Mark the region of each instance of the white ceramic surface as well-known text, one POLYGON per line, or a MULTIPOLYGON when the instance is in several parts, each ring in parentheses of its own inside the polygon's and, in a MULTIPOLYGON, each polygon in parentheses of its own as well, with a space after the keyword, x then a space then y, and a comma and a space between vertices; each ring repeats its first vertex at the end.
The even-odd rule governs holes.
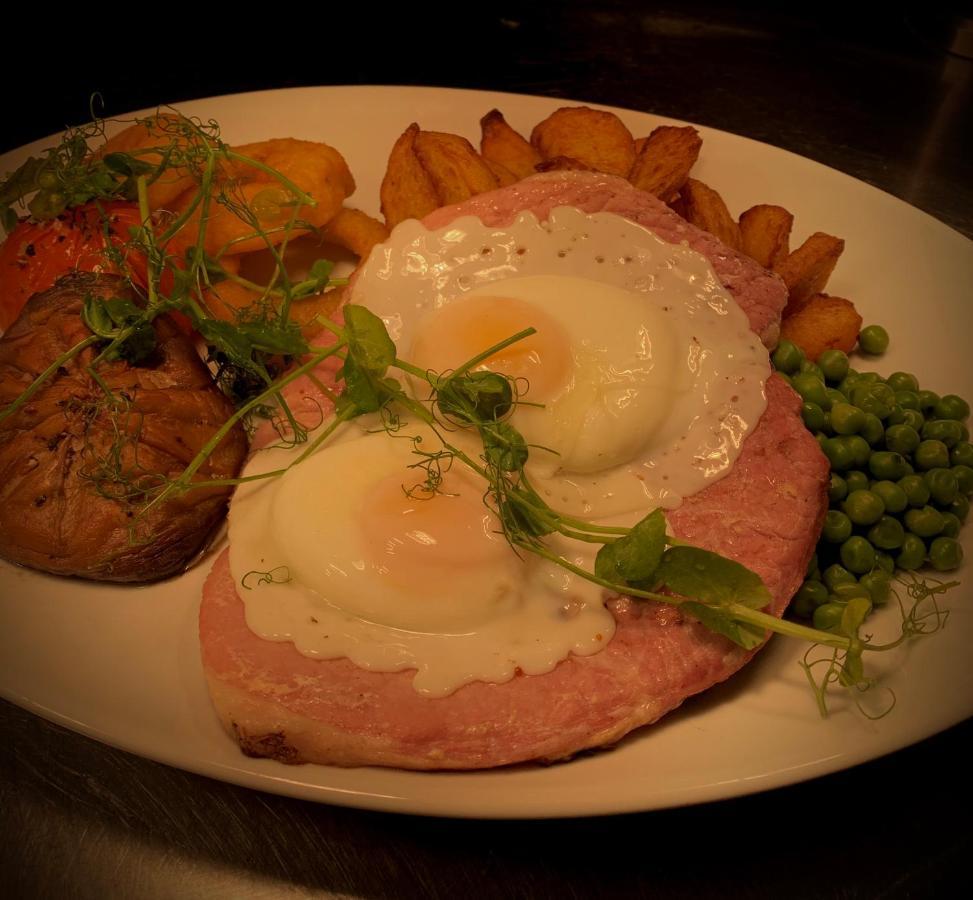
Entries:
MULTIPOLYGON (((329 803, 394 811, 472 817, 548 817, 645 810, 728 797, 800 781, 869 760, 937 732, 973 714, 973 672, 967 660, 973 641, 973 583, 964 583, 947 597, 950 619, 943 632, 872 663, 898 700, 887 717, 870 721, 837 695, 830 719, 820 719, 798 662, 806 648, 779 637, 738 677, 692 701, 657 725, 629 736, 617 748, 552 767, 524 766, 480 773, 454 774, 283 765, 244 757, 220 729, 208 700, 199 659, 196 626, 199 593, 210 559, 183 577, 147 588, 117 587, 55 579, 0 563, 0 695, 71 729, 164 763, 250 787, 329 803)), ((924 387, 973 398, 973 368, 969 364, 973 243, 907 203, 831 169, 778 149, 730 134, 700 128, 704 151, 693 175, 719 188, 734 215, 756 203, 779 203, 796 213, 794 245, 818 229, 845 237, 846 248, 828 291, 854 300, 867 321, 886 325, 893 337, 891 351, 879 361, 860 364, 887 373, 901 368, 917 373, 924 387)), ((359 184, 353 202, 377 215, 379 186, 391 144, 411 120, 428 129, 459 132, 477 141, 479 116, 496 106, 522 134, 564 101, 506 94, 400 87, 330 87, 238 95, 183 104, 182 112, 220 121, 224 138, 234 143, 286 135, 327 141, 345 153, 359 184)), ((616 110, 636 135, 646 134, 663 120, 647 114, 616 110)), ((15 167, 25 154, 50 145, 42 142, 0 158, 0 173, 15 167)), ((875 618, 878 630, 895 629, 895 614, 887 609, 875 618)), ((972 527, 966 526, 967 557, 973 555, 972 527)), ((957 576, 970 582, 968 562, 957 576)))

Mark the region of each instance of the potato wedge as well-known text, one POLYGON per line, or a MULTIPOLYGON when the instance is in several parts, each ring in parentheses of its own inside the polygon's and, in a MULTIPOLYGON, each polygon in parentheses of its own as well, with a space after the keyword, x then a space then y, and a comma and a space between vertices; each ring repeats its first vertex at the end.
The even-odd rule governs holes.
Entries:
POLYGON ((782 264, 789 252, 789 239, 794 216, 784 207, 762 204, 750 208, 741 215, 739 220, 743 252, 767 269, 772 269, 782 264))
POLYGON ((614 114, 595 110, 582 106, 561 108, 536 125, 531 134, 531 143, 546 161, 560 156, 577 160, 595 170, 627 178, 635 159, 634 139, 626 126, 614 114))
POLYGON ((414 145, 417 158, 433 184, 441 206, 461 202, 477 194, 494 189, 498 186, 497 179, 470 143, 465 138, 452 134, 420 130, 416 136, 414 145))
POLYGON ((659 126, 645 139, 636 158, 628 177, 634 186, 667 201, 675 196, 686 182, 690 171, 698 157, 702 143, 697 131, 693 127, 659 126))
POLYGON ((784 280, 789 292, 789 299, 784 311, 785 317, 798 311, 813 296, 822 292, 844 248, 844 240, 824 233, 818 232, 810 236, 799 248, 792 252, 778 265, 773 268, 784 280))
POLYGON ((499 110, 493 109, 480 120, 481 132, 480 153, 496 175, 496 165, 516 176, 515 181, 527 177, 535 173, 535 167, 541 160, 541 156, 533 146, 507 123, 499 110))
POLYGON ((421 164, 415 152, 414 143, 420 127, 413 122, 399 138, 392 149, 380 190, 381 209, 389 229, 408 218, 421 218, 441 206, 431 178, 421 164))
POLYGON ((559 156, 544 160, 537 165, 537 172, 562 171, 596 171, 591 166, 577 159, 564 156, 559 156))
POLYGON ((349 250, 363 260, 367 257, 375 245, 384 241, 389 237, 389 230, 384 224, 361 211, 350 207, 344 207, 322 229, 325 239, 349 250))
POLYGON ((780 337, 791 341, 801 348, 808 359, 816 361, 824 350, 835 348, 848 353, 855 347, 861 327, 862 319, 851 302, 846 299, 819 293, 808 299, 801 309, 783 320, 780 337))
POLYGON ((702 182, 689 177, 680 191, 680 197, 686 208, 685 217, 689 222, 719 238, 728 247, 739 250, 741 246, 740 227, 730 214, 720 194, 702 182))
POLYGON ((507 169, 500 163, 484 158, 484 162, 494 175, 497 180, 498 187, 505 187, 518 181, 521 180, 516 174, 507 169))

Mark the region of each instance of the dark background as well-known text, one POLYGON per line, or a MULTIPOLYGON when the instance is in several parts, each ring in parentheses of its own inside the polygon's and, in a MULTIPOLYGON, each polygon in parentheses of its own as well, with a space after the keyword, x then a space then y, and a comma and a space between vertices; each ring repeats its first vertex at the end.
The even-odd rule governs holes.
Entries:
MULTIPOLYGON (((2 151, 87 119, 90 93, 101 92, 106 114, 235 91, 313 84, 419 84, 496 89, 597 102, 653 112, 757 138, 826 163, 903 198, 968 235, 973 235, 973 33, 961 31, 964 5, 892 4, 861 12, 851 3, 813 6, 563 2, 558 4, 494 3, 475 8, 417 2, 392 11, 225 7, 204 16, 193 8, 87 9, 76 15, 30 8, 8 24, 2 151)), ((754 797, 656 813, 560 822, 455 822, 343 810, 251 792, 122 754, 0 703, 0 883, 10 897, 456 897, 938 897, 964 895, 970 888, 973 723, 968 722, 913 747, 850 771, 754 797)))

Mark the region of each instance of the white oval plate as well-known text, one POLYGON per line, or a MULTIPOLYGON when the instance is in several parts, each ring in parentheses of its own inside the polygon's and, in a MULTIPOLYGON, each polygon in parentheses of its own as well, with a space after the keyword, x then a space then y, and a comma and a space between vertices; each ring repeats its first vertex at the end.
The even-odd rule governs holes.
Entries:
MULTIPOLYGON (((117 587, 55 579, 0 563, 0 694, 13 702, 90 737, 174 766, 252 788, 342 805, 402 812, 471 817, 553 817, 646 810, 724 798, 793 783, 869 760, 929 736, 973 714, 973 670, 967 662, 973 639, 973 589, 966 583, 947 596, 950 619, 943 632, 872 663, 898 700, 888 716, 872 722, 838 696, 830 719, 822 720, 798 664, 805 647, 778 637, 744 672, 610 750, 551 767, 526 766, 476 773, 418 773, 366 768, 293 767, 244 757, 220 729, 208 699, 198 653, 196 616, 208 559, 180 579, 146 587, 117 587)), ((973 398, 973 369, 968 362, 973 286, 973 243, 929 216, 862 182, 793 154, 734 135, 699 127, 704 149, 693 175, 720 190, 734 215, 756 203, 778 203, 796 214, 794 246, 815 230, 845 237, 846 248, 828 290, 855 301, 867 321, 884 323, 894 338, 887 356, 861 368, 914 371, 924 387, 973 398)), ((478 117, 496 106, 522 134, 566 101, 515 95, 439 89, 384 87, 327 87, 236 95, 182 104, 183 113, 219 120, 225 139, 237 143, 284 135, 328 141, 346 155, 359 185, 353 202, 377 215, 379 186, 391 144, 412 120, 431 130, 456 132, 478 141, 478 117)), ((652 115, 615 109, 637 137, 664 121, 652 115)), ((0 174, 13 168, 27 154, 51 145, 47 139, 0 158, 0 174)), ((876 616, 878 629, 893 635, 897 616, 888 608, 876 616)), ((964 542, 969 555, 973 549, 968 525, 964 542)))

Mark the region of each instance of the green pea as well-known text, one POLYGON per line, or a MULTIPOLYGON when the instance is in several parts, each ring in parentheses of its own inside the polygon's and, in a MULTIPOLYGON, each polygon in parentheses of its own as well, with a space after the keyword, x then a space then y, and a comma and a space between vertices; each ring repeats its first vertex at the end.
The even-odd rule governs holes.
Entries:
POLYGON ((858 597, 870 600, 870 594, 867 588, 860 583, 845 583, 836 586, 831 597, 838 599, 831 602, 837 602, 846 603, 853 598, 858 597))
MULTIPOLYGON (((818 556, 816 552, 812 554, 806 569, 806 578, 811 578, 813 573, 818 573, 818 556)), ((819 576, 816 575, 816 580, 820 580, 819 576)))
POLYGON ((859 335, 859 346, 864 353, 871 355, 880 355, 885 353, 889 345, 889 335, 885 328, 879 325, 869 325, 862 329, 859 335))
POLYGON ((832 592, 838 584, 852 583, 857 583, 856 577, 844 567, 836 563, 827 567, 822 574, 823 582, 832 592))
POLYGON ((885 506, 886 512, 896 514, 904 511, 909 506, 907 494, 897 483, 889 480, 882 480, 872 484, 870 490, 879 496, 885 506))
POLYGON ((883 515, 876 524, 871 527, 866 536, 874 547, 884 550, 895 550, 902 546, 905 533, 903 526, 899 520, 891 516, 883 515))
POLYGON ((859 380, 859 374, 853 370, 849 370, 849 373, 836 385, 836 389, 846 397, 849 397, 851 390, 859 380))
POLYGON ((842 564, 851 572, 858 575, 871 571, 875 563, 875 549, 866 538, 859 536, 854 536, 847 539, 840 547, 839 554, 842 564))
POLYGON ((864 411, 875 415, 882 419, 887 418, 891 413, 895 404, 894 392, 886 385, 882 383, 869 384, 865 383, 859 383, 852 389, 851 396, 852 403, 864 411))
POLYGON ((908 425, 918 432, 920 432, 925 422, 925 418, 923 414, 917 410, 903 409, 899 408, 900 416, 891 415, 887 421, 890 424, 904 424, 908 425))
POLYGON ((774 366, 778 371, 788 374, 792 374, 798 372, 802 361, 804 360, 804 354, 797 345, 790 341, 785 339, 780 341, 771 358, 774 366))
POLYGON ((812 431, 818 431, 823 430, 826 422, 824 410, 816 403, 808 402, 802 403, 802 416, 805 426, 812 431))
POLYGON ((949 463, 949 451, 945 444, 937 440, 925 440, 920 442, 913 454, 913 459, 916 467, 921 470, 947 467, 949 463))
POLYGON ((941 506, 948 506, 960 493, 958 479, 953 470, 944 468, 935 468, 925 472, 923 477, 929 487, 931 500, 941 506))
POLYGON ((815 438, 823 452, 825 445, 825 443, 829 440, 831 436, 824 432, 820 431, 815 434, 815 438))
POLYGON ((853 454, 851 446, 849 446, 845 439, 841 437, 829 437, 822 444, 822 449, 831 464, 831 468, 838 471, 842 471, 850 468, 853 464, 853 454))
POLYGON ((959 464, 952 467, 951 471, 957 479, 958 492, 962 495, 969 496, 973 495, 973 467, 967 465, 959 464))
POLYGON ((852 470, 845 473, 845 479, 848 493, 856 491, 869 489, 870 480, 867 474, 859 470, 852 470))
POLYGON ((873 605, 878 606, 884 605, 887 602, 890 595, 890 582, 889 575, 882 571, 873 571, 863 576, 860 580, 860 584, 865 587, 869 594, 870 599, 873 605))
POLYGON ((842 503, 842 508, 855 525, 871 525, 878 521, 885 512, 884 504, 879 496, 868 490, 855 490, 850 493, 842 503))
POLYGON ((968 443, 970 440, 970 432, 969 428, 964 422, 960 422, 961 434, 961 442, 968 443))
POLYGON ((890 577, 894 575, 895 569, 895 558, 888 553, 880 550, 876 552, 876 572, 880 572, 890 577))
POLYGON ((892 373, 887 379, 887 382, 894 391, 908 391, 917 392, 919 388, 919 384, 917 379, 913 374, 900 371, 892 373))
POLYGON ((795 595, 789 608, 792 613, 804 619, 810 619, 816 606, 820 604, 814 602, 814 598, 818 591, 823 595, 823 602, 827 602, 828 590, 821 582, 805 581, 795 595))
POLYGON ((934 406, 933 410, 936 417, 941 419, 954 420, 962 420, 967 418, 970 414, 970 406, 965 400, 957 395, 952 394, 944 395, 934 406))
POLYGON ((782 372, 778 372, 777 376, 789 386, 793 387, 792 377, 787 374, 782 372))
POLYGON ((823 382, 825 381, 824 373, 817 364, 805 358, 801 363, 799 369, 799 373, 811 374, 813 375, 823 382))
POLYGON ((896 424, 887 428, 885 432, 885 441, 887 449, 902 454, 912 454, 920 444, 920 435, 914 428, 905 424, 896 424))
POLYGON ((930 390, 920 390, 918 393, 920 406, 919 407, 922 412, 932 411, 940 400, 939 394, 930 390))
POLYGON ((870 446, 876 446, 883 440, 885 433, 885 429, 881 420, 874 413, 866 413, 864 423, 861 431, 861 435, 870 446))
POLYGON ((885 382, 877 372, 870 371, 868 372, 859 373, 858 379, 860 383, 871 385, 885 382))
POLYGON ((948 512, 942 513, 944 521, 944 526, 941 534, 945 537, 958 538, 962 525, 961 521, 955 514, 948 512))
POLYGON ((815 628, 827 631, 835 629, 840 626, 844 611, 844 605, 833 602, 828 602, 814 609, 812 622, 815 628))
POLYGON ((969 514, 971 504, 969 498, 962 496, 958 496, 950 505, 947 512, 951 513, 957 517, 961 522, 965 522, 969 514))
POLYGON ((904 514, 905 526, 915 535, 922 538, 933 537, 941 532, 945 524, 942 514, 932 506, 927 505, 919 509, 910 509, 904 514))
POLYGON ((937 571, 949 571, 958 568, 963 559, 963 549, 961 545, 956 539, 948 537, 937 537, 931 544, 929 552, 929 558, 932 565, 937 571))
POLYGON ((822 531, 822 537, 830 543, 840 544, 847 540, 851 535, 852 531, 852 523, 846 514, 838 510, 828 510, 822 531))
POLYGON ((908 390, 895 390, 895 404, 898 408, 903 409, 919 410, 919 400, 917 392, 908 390))
POLYGON ((831 422, 833 431, 837 434, 844 435, 851 435, 859 433, 864 425, 865 413, 857 407, 845 402, 833 403, 831 410, 831 422))
POLYGON ((825 386, 822 379, 811 373, 804 372, 794 375, 792 381, 794 390, 806 401, 816 403, 823 409, 829 408, 830 402, 825 391, 825 386))
POLYGON ((928 486, 922 477, 918 475, 908 475, 898 480, 898 486, 902 488, 907 497, 909 506, 914 507, 921 507, 928 503, 930 496, 930 492, 928 486))
POLYGON ((848 375, 850 366, 848 355, 838 349, 827 349, 820 354, 817 363, 828 382, 838 383, 848 375))
POLYGON ((926 547, 922 539, 913 534, 906 534, 901 548, 896 558, 896 564, 898 568, 906 570, 915 570, 922 566, 926 558, 926 547))
POLYGON ((834 388, 830 387, 826 387, 825 392, 829 400, 832 408, 835 403, 841 402, 843 403, 847 402, 847 398, 841 392, 834 388))
POLYGON ((964 465, 969 467, 973 467, 973 445, 967 441, 961 441, 952 448, 950 454, 950 462, 954 465, 964 465))
POLYGON ((830 485, 828 494, 830 502, 836 502, 842 500, 847 496, 848 490, 847 484, 844 478, 837 474, 832 472, 830 478, 830 485))
POLYGON ((948 448, 953 448, 961 441, 962 433, 962 427, 960 422, 947 419, 935 419, 926 422, 922 430, 921 437, 925 440, 937 440, 941 442, 948 448))
POLYGON ((852 455, 852 462, 857 467, 864 467, 869 461, 872 454, 872 449, 866 440, 859 435, 846 435, 842 436, 843 440, 847 441, 851 449, 852 455))
POLYGON ((884 480, 901 478, 908 474, 907 462, 901 453, 890 451, 878 451, 872 454, 868 462, 870 471, 875 478, 884 480))
POLYGON ((829 594, 828 588, 822 582, 818 581, 807 580, 803 583, 801 588, 798 593, 802 593, 808 597, 813 607, 820 606, 827 601, 829 594))

